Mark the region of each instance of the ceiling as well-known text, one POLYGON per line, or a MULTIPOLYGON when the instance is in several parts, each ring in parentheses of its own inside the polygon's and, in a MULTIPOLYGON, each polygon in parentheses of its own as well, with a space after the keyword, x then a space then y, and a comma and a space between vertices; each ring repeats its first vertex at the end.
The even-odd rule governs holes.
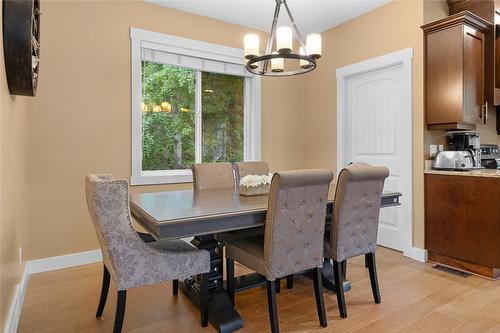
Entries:
MULTIPOLYGON (((144 1, 224 21, 264 31, 270 31, 275 4, 274 0, 144 0, 144 1)), ((287 0, 288 4, 299 29, 303 35, 314 32, 322 32, 374 9, 390 1, 391 0, 287 0)), ((283 7, 278 24, 291 25, 283 7)))

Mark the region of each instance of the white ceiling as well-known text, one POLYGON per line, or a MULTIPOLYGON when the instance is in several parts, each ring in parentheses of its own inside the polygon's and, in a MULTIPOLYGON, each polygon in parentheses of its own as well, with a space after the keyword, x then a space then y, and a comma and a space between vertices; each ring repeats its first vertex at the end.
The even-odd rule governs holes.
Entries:
MULTIPOLYGON (((144 1, 224 21, 264 31, 270 31, 275 4, 275 0, 144 0, 144 1)), ((299 29, 303 35, 314 32, 322 32, 342 23, 372 10, 390 1, 391 0, 287 0, 288 4, 299 29)), ((282 5, 279 24, 291 25, 282 5)))

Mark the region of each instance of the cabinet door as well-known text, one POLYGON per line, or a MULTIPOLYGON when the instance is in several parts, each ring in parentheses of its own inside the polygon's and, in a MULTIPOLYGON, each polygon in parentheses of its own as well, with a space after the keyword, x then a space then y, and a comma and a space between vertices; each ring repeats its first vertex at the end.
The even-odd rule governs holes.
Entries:
POLYGON ((457 25, 449 28, 439 30, 431 33, 426 36, 426 118, 427 124, 434 124, 457 123, 463 122, 462 102, 463 98, 463 29, 461 25, 457 25))
POLYGON ((474 122, 478 123, 483 120, 484 90, 484 61, 485 39, 485 34, 464 24, 464 49, 463 64, 464 68, 463 87, 464 91, 463 100, 463 117, 465 122, 474 122))
POLYGON ((483 177, 467 176, 435 175, 425 174, 425 235, 426 249, 430 252, 464 261, 489 267, 500 268, 500 207, 498 203, 500 199, 500 179, 483 177))

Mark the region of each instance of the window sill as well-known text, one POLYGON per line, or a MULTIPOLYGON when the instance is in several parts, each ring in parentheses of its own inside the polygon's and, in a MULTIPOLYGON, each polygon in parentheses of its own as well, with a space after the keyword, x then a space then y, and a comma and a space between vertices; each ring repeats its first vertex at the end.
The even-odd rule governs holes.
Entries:
POLYGON ((132 176, 130 179, 130 185, 150 185, 167 184, 184 183, 188 183, 192 182, 192 174, 191 170, 171 170, 167 171, 143 171, 140 176, 132 176))

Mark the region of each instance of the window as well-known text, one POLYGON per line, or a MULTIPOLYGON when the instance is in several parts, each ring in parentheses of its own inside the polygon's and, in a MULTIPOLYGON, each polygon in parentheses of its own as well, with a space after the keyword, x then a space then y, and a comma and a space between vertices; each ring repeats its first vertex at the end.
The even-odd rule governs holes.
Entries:
POLYGON ((243 54, 241 50, 131 28, 132 48, 132 185, 165 183, 188 182, 193 181, 190 169, 192 163, 213 162, 248 161, 260 159, 260 79, 246 72, 242 64, 243 54))

